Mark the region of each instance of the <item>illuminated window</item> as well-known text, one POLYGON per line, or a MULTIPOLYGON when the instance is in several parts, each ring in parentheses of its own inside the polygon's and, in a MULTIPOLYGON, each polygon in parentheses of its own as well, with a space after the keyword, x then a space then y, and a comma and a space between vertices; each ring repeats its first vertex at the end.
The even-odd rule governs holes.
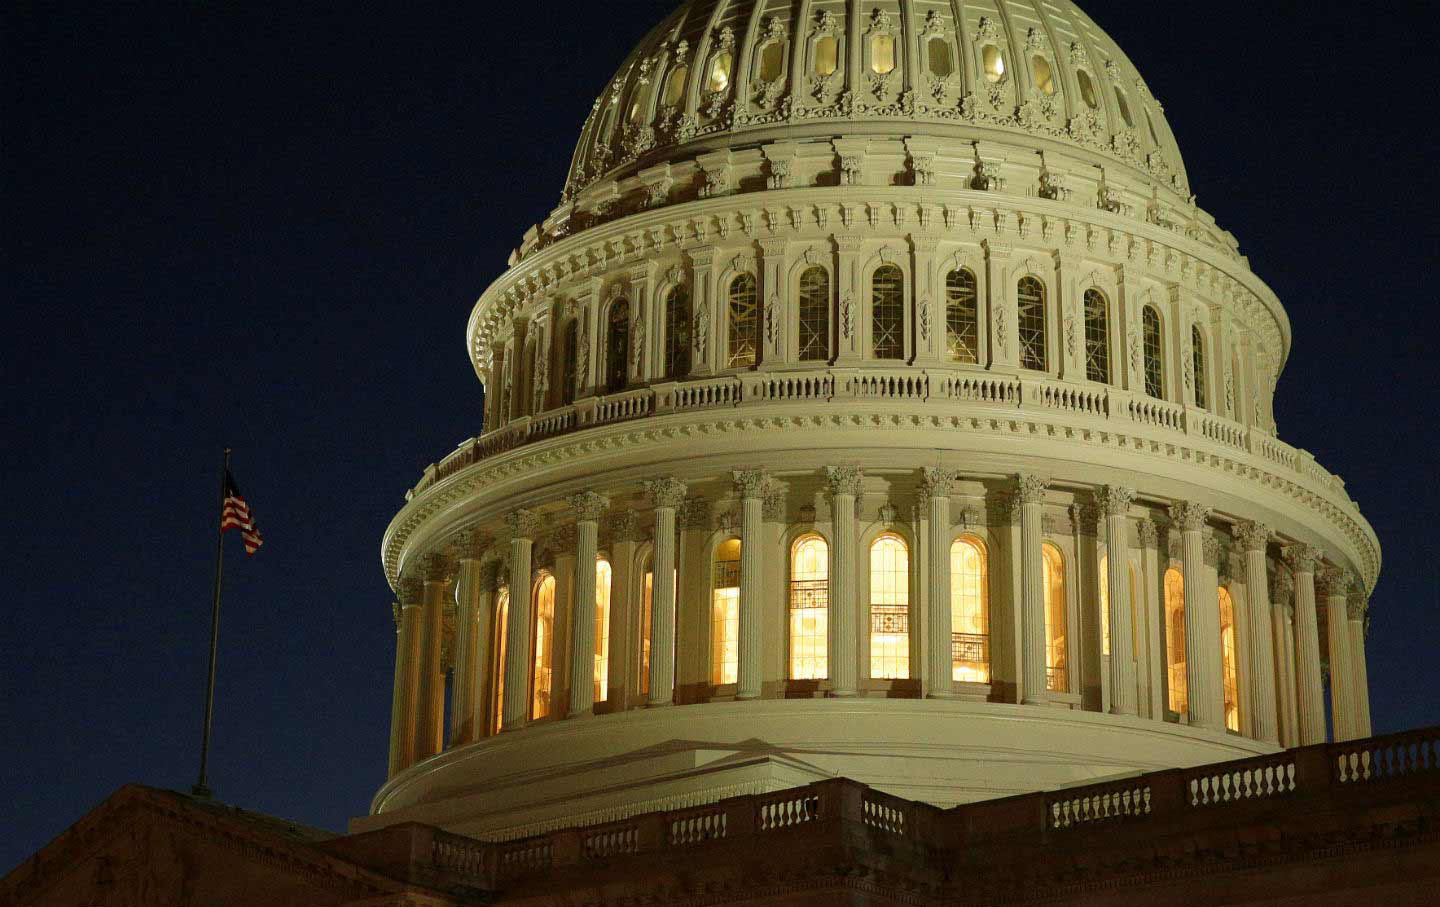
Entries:
POLYGON ((648 695, 650 688, 650 655, 653 615, 653 572, 648 566, 643 578, 640 645, 640 665, 639 688, 641 694, 648 695))
POLYGON ((594 678, 594 691, 593 702, 603 701, 608 695, 609 639, 611 594, 612 586, 612 570, 610 562, 603 557, 597 557, 596 575, 595 623, 594 678))
POLYGON ((783 70, 784 54, 784 44, 779 41, 771 41, 761 50, 759 76, 760 80, 766 82, 773 82, 781 76, 783 70))
POLYGON ((977 283, 974 275, 968 268, 950 271, 946 278, 946 336, 948 353, 953 361, 974 364, 979 362, 978 333, 978 304, 977 283))
POLYGON ((730 74, 733 60, 732 54, 728 51, 722 51, 713 58, 707 83, 707 92, 721 92, 726 90, 730 83, 730 74))
POLYGON ((1093 110, 1098 108, 1098 98, 1095 91, 1093 80, 1087 71, 1081 69, 1076 72, 1077 80, 1082 98, 1087 107, 1093 110))
POLYGON ((1158 314, 1153 307, 1146 306, 1142 312, 1143 354, 1143 364, 1145 391, 1147 395, 1162 400, 1164 396, 1163 363, 1163 346, 1160 319, 1158 314))
POLYGON ((1149 134, 1153 144, 1158 147, 1160 143, 1154 121, 1149 109, 1145 107, 1144 111, 1149 134))
POLYGON ((493 656, 491 666, 493 698, 492 705, 492 733, 498 733, 502 728, 505 662, 508 631, 509 589, 504 585, 497 590, 496 599, 493 656))
POLYGON ((829 76, 836 72, 838 68, 838 43, 836 38, 832 36, 823 36, 817 40, 814 49, 814 70, 816 75, 824 77, 829 76))
POLYGON ((534 648, 532 652, 532 690, 531 719, 543 718, 550 713, 553 666, 552 658, 555 609, 555 578, 546 573, 534 587, 533 599, 534 621, 534 648))
POLYGON ((1086 291, 1084 297, 1086 374, 1089 380, 1108 384, 1110 378, 1109 353, 1108 308, 1106 298, 1100 291, 1092 288, 1086 291))
POLYGON ((759 321, 756 278, 749 274, 741 274, 734 278, 729 289, 728 325, 729 329, 727 366, 731 368, 743 368, 755 365, 758 357, 759 321))
POLYGON ((952 680, 987 683, 990 679, 989 639, 988 558, 983 541, 973 536, 963 536, 953 542, 950 550, 952 633, 951 646, 952 680))
POLYGON ((882 359, 901 359, 904 354, 903 332, 904 328, 904 274, 898 266, 886 264, 877 268, 872 277, 872 334, 873 356, 882 359))
MULTIPOLYGON (((1108 576, 1108 554, 1101 554, 1099 569, 1100 589, 1100 618, 1102 638, 1102 654, 1108 657, 1111 653, 1111 643, 1108 576)), ((1128 573, 1129 580, 1129 595, 1131 615, 1132 657, 1138 659, 1138 627, 1136 575, 1134 565, 1130 564, 1128 573)))
POLYGON ((663 103, 667 106, 674 107, 682 102, 684 95, 685 83, 688 76, 688 65, 681 64, 675 67, 671 72, 667 80, 663 97, 663 103))
POLYGON ((1065 574, 1063 558, 1058 548, 1052 544, 1046 542, 1042 547, 1044 565, 1042 590, 1045 606, 1047 689, 1054 692, 1068 692, 1067 610, 1065 584, 1065 574))
POLYGON ((930 73, 937 78, 943 79, 951 75, 954 69, 952 53, 949 45, 943 37, 935 36, 929 39, 927 43, 927 51, 928 65, 930 73))
POLYGON ((630 349, 630 327, 629 304, 627 300, 619 299, 610 307, 606 348, 606 386, 608 391, 613 392, 624 390, 628 382, 628 364, 630 349))
POLYGON ((1236 635, 1235 612, 1233 601, 1228 589, 1220 587, 1218 592, 1222 649, 1222 672, 1225 725, 1230 730, 1236 731, 1240 730, 1238 690, 1236 660, 1236 635))
POLYGON ((800 277, 798 295, 798 313, 799 329, 798 333, 799 359, 803 361, 823 361, 829 358, 829 328, 830 296, 828 272, 822 267, 814 266, 804 271, 800 277))
POLYGON ((1032 58, 1032 71, 1037 89, 1048 95, 1055 95, 1056 89, 1052 69, 1047 59, 1037 55, 1032 58))
POLYGON ((577 319, 571 319, 567 325, 563 333, 561 372, 561 386, 560 391, 561 405, 568 405, 574 402, 576 395, 578 351, 578 336, 579 328, 577 319))
POLYGON ((982 51, 982 67, 984 75, 987 81, 994 83, 1001 81, 1005 76, 1006 68, 1004 58, 999 48, 993 45, 986 45, 982 51))
POLYGON ((1017 330, 1020 352, 1020 363, 1023 368, 1043 371, 1047 368, 1045 289, 1039 280, 1027 275, 1019 280, 1017 286, 1017 330))
POLYGON ((1184 580, 1180 571, 1172 567, 1166 571, 1164 579, 1166 646, 1167 658, 1167 674, 1169 694, 1169 710, 1183 715, 1188 709, 1185 639, 1184 596, 1184 580))
POLYGON ((1192 361, 1194 377, 1195 405, 1199 408, 1204 409, 1208 408, 1208 397, 1206 388, 1207 374, 1205 348, 1203 335, 1198 326, 1192 326, 1191 344, 1192 348, 1192 361))
POLYGON ((828 544, 820 535, 810 534, 797 539, 792 547, 789 605, 789 676, 793 679, 821 679, 827 675, 828 544))
POLYGON ((872 678, 892 679, 909 677, 909 565, 907 544, 898 535, 887 533, 877 538, 870 548, 870 673, 872 678))
POLYGON ((665 308, 665 374, 667 378, 676 379, 688 376, 691 366, 691 331, 690 299, 687 289, 682 285, 677 285, 668 292, 665 308))
POLYGON ((883 75, 895 70, 895 41, 892 35, 879 34, 874 36, 870 39, 871 53, 871 68, 875 73, 883 75))
POLYGON ((1127 127, 1134 128, 1134 123, 1125 93, 1118 86, 1114 89, 1118 108, 1127 127))
POLYGON ((718 546, 714 557, 711 632, 711 681, 716 684, 737 683, 738 665, 739 589, 741 543, 739 539, 729 539, 718 546))

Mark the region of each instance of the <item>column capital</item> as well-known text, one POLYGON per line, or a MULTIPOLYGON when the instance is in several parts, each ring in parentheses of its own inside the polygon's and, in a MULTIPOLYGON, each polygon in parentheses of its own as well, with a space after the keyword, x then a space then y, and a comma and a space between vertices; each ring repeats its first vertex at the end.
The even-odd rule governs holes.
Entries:
POLYGON ((644 481, 645 493, 654 507, 661 508, 679 508, 684 501, 687 488, 685 483, 671 476, 667 476, 644 481))
POLYGON ((845 494, 856 496, 860 494, 864 476, 863 472, 860 467, 853 465, 825 466, 826 477, 832 495, 840 495, 845 494))
POLYGON ((1153 520, 1146 518, 1140 520, 1136 525, 1136 536, 1143 548, 1156 548, 1159 540, 1159 531, 1153 520))
POLYGON ((1285 547, 1282 554, 1285 561, 1295 573, 1313 573, 1321 554, 1320 550, 1314 546, 1306 544, 1297 544, 1285 547))
POLYGON ((785 486, 778 482, 771 480, 766 487, 762 512, 762 518, 767 521, 778 521, 783 520, 785 515, 787 490, 785 486))
POLYGON ((575 524, 568 524, 558 527, 548 538, 549 546, 555 554, 573 554, 576 548, 577 534, 575 524))
POLYGON ((1369 595, 1362 591, 1352 589, 1347 601, 1347 614, 1349 619, 1363 621, 1367 618, 1369 603, 1369 595))
POLYGON ((597 522, 604 513, 608 510, 610 502, 608 497, 592 491, 587 491, 571 495, 566 501, 574 513, 577 522, 597 522))
POLYGON ((1214 535, 1206 534, 1202 541, 1203 557, 1206 565, 1216 568, 1218 573, 1221 565, 1222 544, 1214 535))
POLYGON ((490 558, 482 561, 480 568, 480 580, 482 589, 491 589, 498 585, 503 564, 499 558, 490 558))
POLYGON ((1323 565, 1316 571, 1315 580, 1318 594, 1327 597, 1340 597, 1347 596, 1353 583, 1353 576, 1348 570, 1330 565, 1323 565))
POLYGON ((1106 485, 1101 488, 1097 498, 1106 515, 1126 515, 1136 498, 1136 492, 1134 488, 1114 485, 1106 485))
POLYGON ((1267 547, 1271 533, 1269 527, 1256 521, 1245 521, 1236 525, 1233 532, 1245 550, 1250 551, 1258 550, 1263 552, 1267 547))
POLYGON ((493 535, 487 531, 475 529, 461 531, 456 535, 452 549, 457 560, 481 560, 493 544, 494 540, 493 535))
POLYGON ((512 539, 532 540, 540 525, 539 515, 527 509, 519 509, 506 515, 505 520, 511 534, 512 539))
POLYGON ((422 568, 424 582, 429 583, 441 583, 450 581, 453 577, 456 569, 456 562, 446 554, 433 552, 424 556, 422 568))
POLYGON ((683 529, 709 529, 711 524, 712 504, 708 499, 701 497, 686 497, 677 513, 678 521, 683 529))
POLYGON ((619 513, 612 515, 608 522, 609 537, 612 543, 634 542, 639 540, 641 536, 638 517, 634 511, 626 510, 619 513))
POLYGON ((1192 502, 1178 502, 1170 506, 1169 513, 1172 522, 1183 531, 1202 531, 1212 512, 1210 507, 1192 502))
POLYGON ((949 497, 957 476, 956 471, 934 466, 926 466, 921 469, 921 488, 925 499, 937 497, 949 497))
POLYGON ((1285 572, 1276 572, 1271 587, 1271 599, 1274 604, 1288 607, 1294 594, 1295 587, 1293 578, 1285 572))
POLYGON ((1020 473, 1015 476, 1014 487, 1017 502, 1021 504, 1044 503, 1049 479, 1032 474, 1020 473))
POLYGON ((420 578, 410 573, 400 579, 396 589, 401 609, 419 606, 423 597, 423 583, 420 578))
POLYGON ((742 499, 749 498, 760 498, 764 496, 769 482, 769 477, 765 470, 759 469, 749 469, 745 470, 731 470, 736 490, 742 499))

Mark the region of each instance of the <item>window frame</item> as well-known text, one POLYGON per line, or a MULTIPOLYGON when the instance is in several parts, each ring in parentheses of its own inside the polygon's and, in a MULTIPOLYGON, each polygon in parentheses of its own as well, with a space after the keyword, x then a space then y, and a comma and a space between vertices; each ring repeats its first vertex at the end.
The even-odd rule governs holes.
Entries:
POLYGON ((725 282, 725 369, 738 371, 754 368, 760 364, 762 347, 759 281, 756 273, 746 270, 732 273, 725 282), (752 346, 749 361, 738 361, 736 351, 737 327, 741 322, 736 315, 736 285, 745 280, 750 281, 751 291, 749 326, 748 332, 752 346))
POLYGON ((948 363, 964 365, 977 365, 981 364, 982 322, 980 300, 980 286, 978 277, 973 269, 965 264, 947 271, 944 280, 945 308, 944 312, 945 326, 945 359, 948 363), (970 283, 969 289, 971 310, 969 314, 970 326, 973 332, 973 358, 967 360, 956 356, 954 339, 956 332, 952 330, 956 319, 952 318, 958 300, 951 279, 961 275, 968 276, 970 283))
POLYGON ((628 296, 621 294, 612 299, 606 307, 604 323, 604 377, 603 386, 607 394, 621 393, 630 387, 630 360, 634 316, 628 296), (623 306, 625 315, 623 336, 624 342, 620 358, 620 372, 615 372, 616 340, 616 327, 623 322, 616 321, 615 312, 623 306))
POLYGON ((1113 383, 1113 357, 1111 353, 1110 306, 1108 296, 1096 286, 1084 289, 1081 306, 1084 324, 1083 337, 1083 352, 1085 373, 1087 380, 1109 385, 1113 383), (1098 299, 1099 319, 1099 340, 1091 335, 1094 324, 1092 317, 1093 299, 1098 299), (1098 357, 1094 351, 1098 346, 1100 350, 1098 357))
POLYGON ((951 654, 951 667, 950 676, 953 683, 989 686, 994 680, 993 614, 991 590, 992 580, 990 542, 978 532, 968 530, 953 534, 947 555, 950 559, 951 654), (957 545, 968 545, 979 552, 979 579, 978 583, 980 622, 986 630, 984 634, 962 633, 956 629, 958 625, 956 618, 957 576, 955 569, 954 552, 957 545), (966 670, 956 664, 955 649, 957 643, 980 644, 984 660, 985 680, 968 680, 954 676, 957 670, 966 670), (956 640, 957 636, 983 637, 983 640, 956 640))
POLYGON ((833 581, 831 570, 831 546, 829 538, 817 529, 807 527, 797 530, 790 539, 786 549, 785 610, 785 645, 784 668, 786 681, 797 686, 818 685, 828 680, 830 674, 828 638, 830 623, 831 585, 833 581), (817 610, 822 612, 820 616, 820 655, 810 657, 818 663, 818 671, 799 677, 796 672, 795 623, 797 610, 817 610), (797 561, 802 545, 817 543, 822 547, 819 578, 797 579, 797 561), (823 605, 796 608, 796 589, 798 583, 812 583, 823 598, 823 605))
MULTIPOLYGON (((869 689, 895 689, 898 685, 918 685, 915 619, 916 585, 914 547, 912 540, 896 526, 886 526, 877 529, 863 544, 864 572, 864 639, 862 669, 869 689), (897 676, 876 676, 875 671, 875 602, 876 580, 873 561, 875 547, 887 539, 899 540, 906 558, 904 592, 904 612, 894 611, 881 613, 903 614, 905 627, 905 674, 897 676)), ((893 603, 883 607, 897 607, 893 603)))
POLYGON ((1016 321, 1017 364, 1022 369, 1044 373, 1051 372, 1049 300, 1048 288, 1044 280, 1036 274, 1026 272, 1017 277, 1014 282, 1016 321), (1033 305, 1033 310, 1039 313, 1038 345, 1026 342, 1027 333, 1034 332, 1033 326, 1027 329, 1024 325, 1026 307, 1022 303, 1022 288, 1028 282, 1032 282, 1039 288, 1038 305, 1033 305), (1040 361, 1038 365, 1027 364, 1027 350, 1039 349, 1040 361))
POLYGON ((1148 396, 1162 401, 1166 399, 1165 392, 1167 383, 1165 371, 1165 337, 1164 320, 1157 306, 1147 303, 1141 307, 1141 390, 1148 396), (1151 320, 1146 317, 1153 319, 1154 328, 1152 345, 1151 320))
POLYGON ((878 362, 901 363, 908 361, 910 344, 909 334, 911 295, 909 270, 898 262, 879 260, 867 269, 867 316, 866 325, 868 337, 868 359, 878 362), (893 270, 898 276, 899 297, 897 306, 899 319, 895 327, 895 341, 898 345, 897 355, 881 356, 878 346, 877 333, 877 288, 876 281, 882 271, 893 270))
POLYGON ((834 357, 833 326, 834 294, 834 280, 829 268, 821 263, 810 264, 802 263, 793 276, 795 291, 793 360, 798 363, 810 362, 827 363, 834 357), (823 331, 811 332, 823 338, 823 356, 806 357, 806 311, 807 299, 806 277, 817 271, 825 277, 825 291, 823 301, 823 331))

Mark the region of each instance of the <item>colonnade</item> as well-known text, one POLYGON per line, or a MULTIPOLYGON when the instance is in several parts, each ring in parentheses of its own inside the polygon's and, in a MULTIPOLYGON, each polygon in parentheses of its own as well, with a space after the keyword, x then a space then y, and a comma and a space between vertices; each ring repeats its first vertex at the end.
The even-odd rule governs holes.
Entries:
MULTIPOLYGON (((1321 563, 1320 551, 1306 544, 1281 545, 1265 525, 1247 520, 1224 527, 1235 543, 1224 578, 1234 609, 1233 651, 1225 652, 1221 626, 1222 546, 1210 507, 1191 501, 1170 502, 1163 527, 1154 520, 1159 502, 1120 485, 1067 491, 1092 502, 1089 531, 1104 539, 1107 565, 1081 594, 1084 621, 1103 619, 1113 642, 1106 657, 1084 652, 1105 676, 1104 706, 1055 696, 1047 677, 1046 580, 1047 508, 1057 507, 1047 478, 1021 473, 995 495, 1010 524, 989 580, 992 626, 1016 628, 1003 663, 992 667, 1005 680, 982 692, 991 701, 1106 709, 1116 715, 1178 721, 1220 734, 1227 730, 1224 670, 1238 670, 1239 734, 1284 747, 1322 742, 1326 735, 1319 606, 1323 607, 1334 736, 1347 740, 1370 735, 1364 633, 1365 601, 1347 572, 1321 563), (1153 643, 1167 609, 1154 603, 1167 563, 1183 574, 1184 714, 1166 714, 1157 685, 1141 678, 1163 676, 1153 643), (1007 576, 1014 578, 1015 595, 998 594, 1007 576)), ((568 700, 551 702, 546 719, 587 717, 596 711, 596 596, 600 525, 610 516, 611 496, 586 491, 570 497, 558 517, 520 508, 506 516, 502 544, 490 532, 462 531, 447 552, 427 554, 398 584, 390 775, 443 750, 446 672, 452 668, 449 745, 475 743, 497 724, 508 733, 531 723, 535 619, 529 586, 537 537, 553 542, 563 529, 570 561, 555 630, 556 692, 568 684, 568 700), (502 616, 502 587, 511 591, 502 616)), ((647 691, 628 690, 603 710, 668 706, 680 699, 679 638, 689 681, 706 658, 680 628, 683 621, 710 621, 709 561, 693 562, 676 544, 692 522, 679 518, 688 507, 706 505, 684 481, 665 475, 642 483, 654 519, 649 575, 678 579, 652 582, 649 602, 647 691)), ((767 652, 785 644, 766 617, 776 585, 764 580, 785 574, 772 558, 788 563, 782 530, 790 520, 781 488, 764 470, 746 469, 729 476, 739 513, 731 532, 741 541, 735 700, 785 695, 767 652)), ((908 625, 923 628, 909 671, 917 696, 947 698, 974 692, 952 678, 951 542, 957 529, 952 496, 960 475, 929 466, 915 479, 915 519, 923 542, 908 625)), ((828 500, 827 678, 815 690, 832 697, 864 696, 869 673, 860 656, 860 530, 857 502, 867 495, 859 466, 825 467, 822 488, 828 500)), ((636 582, 628 582, 612 603, 630 630, 619 646, 638 638, 636 582)), ((635 511, 622 515, 633 534, 635 511)), ((1073 630, 1065 645, 1081 647, 1073 630)))

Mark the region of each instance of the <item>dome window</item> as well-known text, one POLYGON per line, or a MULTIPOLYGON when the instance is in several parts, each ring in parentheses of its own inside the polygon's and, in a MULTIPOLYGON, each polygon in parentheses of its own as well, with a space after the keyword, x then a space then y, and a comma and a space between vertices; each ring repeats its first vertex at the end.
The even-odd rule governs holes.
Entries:
POLYGON ((880 679, 899 679, 909 677, 909 553, 906 541, 892 531, 878 537, 870 546, 870 677, 880 679))
POLYGON ((930 73, 937 78, 943 79, 952 75, 954 68, 950 46, 943 37, 935 36, 927 40, 927 51, 928 65, 930 73))
POLYGON ((1145 306, 1142 312, 1143 368, 1144 387, 1146 394, 1154 398, 1163 399, 1164 395, 1163 368, 1163 345, 1159 315, 1152 306, 1145 306))
POLYGON ((758 296, 756 278, 749 274, 741 274, 734 278, 729 288, 727 368, 748 368, 758 363, 759 321, 758 296))
POLYGON ((904 274, 898 266, 887 264, 877 268, 872 277, 872 328, 873 356, 878 359, 901 359, 904 355, 904 274))
POLYGON ((1006 75, 1006 65, 1003 55, 996 45, 986 45, 982 50, 982 67, 984 76, 988 82, 999 83, 1006 75))
POLYGON ((738 678, 739 640, 739 592, 741 573, 741 541, 737 538, 730 538, 718 545, 713 558, 710 657, 711 682, 718 685, 737 683, 738 678))
POLYGON ((798 316, 798 352, 800 361, 826 361, 829 357, 829 335, 830 285, 828 273, 824 268, 817 265, 809 268, 801 275, 799 283, 798 316))
POLYGON ((628 374, 627 370, 630 353, 630 318, 628 301, 622 298, 616 301, 611 307, 609 315, 606 348, 606 386, 608 391, 612 393, 623 391, 628 383, 628 374))
POLYGON ((822 679, 827 676, 828 592, 829 581, 828 574, 829 551, 827 542, 819 534, 811 533, 800 537, 792 546, 789 612, 789 675, 791 679, 822 679))
POLYGON ((780 78, 783 70, 784 54, 784 45, 779 41, 771 41, 761 51, 760 58, 759 79, 765 82, 773 82, 780 78))
POLYGON ((1018 324, 1017 330, 1020 350, 1020 363, 1023 368, 1045 372, 1048 367, 1046 339, 1046 311, 1045 288, 1039 280, 1031 276, 1024 276, 1017 283, 1018 324))
POLYGON ((1147 107, 1144 112, 1149 134, 1153 144, 1158 148, 1161 144, 1158 135, 1150 110, 1147 107))
POLYGON ((885 75, 895 70, 895 41, 893 36, 886 34, 872 36, 870 43, 871 68, 876 74, 885 75))
POLYGON ((1077 80, 1082 98, 1087 107, 1093 110, 1098 108, 1099 104, 1093 80, 1087 71, 1081 69, 1076 71, 1077 80))
POLYGON ((691 310, 689 294, 684 285, 676 285, 668 294, 665 306, 665 376, 673 380, 685 378, 691 370, 691 341, 690 337, 691 323, 691 310))
POLYGON ((715 56, 711 63, 709 76, 707 82, 707 90, 711 92, 722 92, 728 89, 730 82, 730 76, 733 59, 732 54, 728 51, 723 51, 715 56))
POLYGON ((952 361, 973 364, 979 362, 977 281, 974 275, 968 268, 949 272, 946 279, 946 330, 947 348, 952 361))
POLYGON ((688 66, 681 64, 672 70, 667 80, 663 97, 663 104, 671 107, 679 105, 683 98, 684 94, 685 83, 688 76, 688 66))
POLYGON ((838 68, 838 42, 834 36, 823 36, 816 41, 814 48, 814 71, 816 76, 827 77, 835 73, 838 68))
POLYGON ((1046 95, 1055 95, 1056 89, 1052 69, 1047 59, 1041 56, 1037 55, 1032 58, 1032 71, 1036 87, 1046 95))
POLYGON ((1108 321, 1107 313, 1108 307, 1105 296, 1098 290, 1093 288, 1085 291, 1083 298, 1084 306, 1085 340, 1085 360, 1087 380, 1108 384, 1110 375, 1108 321))
POLYGON ((1134 122, 1124 91, 1117 86, 1115 89, 1115 94, 1118 107, 1123 120, 1128 128, 1134 128, 1134 122))

